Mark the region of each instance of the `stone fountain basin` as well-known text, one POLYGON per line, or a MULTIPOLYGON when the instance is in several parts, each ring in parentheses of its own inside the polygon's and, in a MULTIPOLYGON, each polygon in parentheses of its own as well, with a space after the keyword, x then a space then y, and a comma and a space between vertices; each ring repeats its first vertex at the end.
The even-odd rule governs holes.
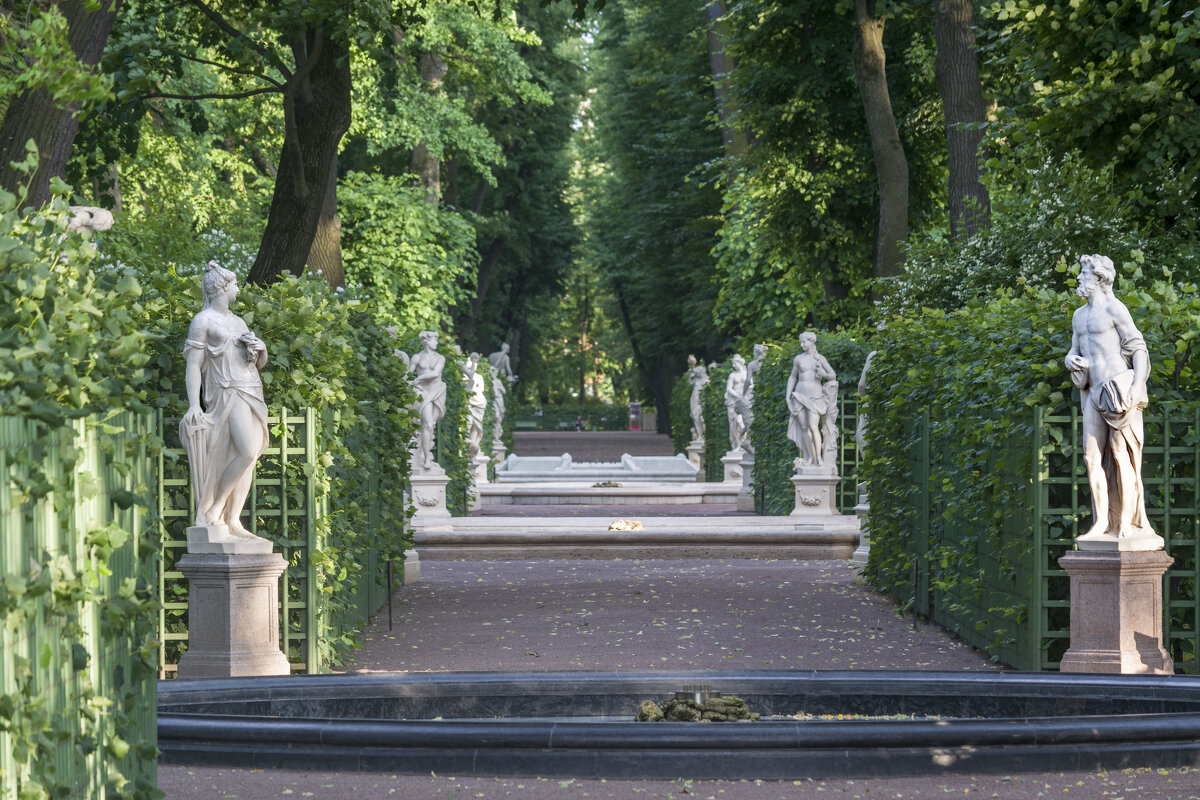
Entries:
POLYGON ((396 673, 177 681, 160 683, 158 729, 162 763, 246 767, 466 775, 601 778, 785 779, 954 773, 1025 772, 1200 765, 1200 678, 1177 676, 1108 676, 1052 673, 699 671, 664 673, 396 673), (714 691, 743 698, 751 710, 773 719, 741 723, 633 723, 641 700, 662 700, 689 684, 706 684, 714 691), (882 719, 789 719, 800 710, 812 715, 869 715, 882 719), (918 719, 888 719, 903 714, 918 719))

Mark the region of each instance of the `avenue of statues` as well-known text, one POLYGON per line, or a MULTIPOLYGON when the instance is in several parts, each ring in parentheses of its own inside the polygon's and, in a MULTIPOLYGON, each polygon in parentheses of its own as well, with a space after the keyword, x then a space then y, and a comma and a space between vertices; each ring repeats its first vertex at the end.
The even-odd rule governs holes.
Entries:
POLYGON ((1093 509, 1093 525, 1076 540, 1080 549, 1153 550, 1163 548, 1163 539, 1154 532, 1147 518, 1141 470, 1144 441, 1143 410, 1148 404, 1147 382, 1150 369, 1148 349, 1126 306, 1112 294, 1116 271, 1111 260, 1103 255, 1082 255, 1077 292, 1087 302, 1073 314, 1071 346, 1064 363, 1081 395, 1084 454, 1093 509))
POLYGON ((787 437, 799 447, 800 455, 794 462, 797 473, 808 471, 837 472, 836 456, 838 444, 838 382, 834 371, 828 361, 816 351, 816 334, 804 331, 798 338, 803 351, 794 359, 785 394, 790 416, 787 437))
POLYGON ((191 472, 196 516, 189 532, 189 544, 217 545, 211 551, 271 552, 270 542, 247 531, 240 519, 252 482, 256 462, 266 448, 268 440, 267 409, 259 371, 267 364, 267 347, 229 307, 239 293, 235 274, 214 262, 209 262, 202 278, 202 307, 191 322, 184 345, 185 375, 188 408, 179 425, 180 440, 187 455, 191 472))

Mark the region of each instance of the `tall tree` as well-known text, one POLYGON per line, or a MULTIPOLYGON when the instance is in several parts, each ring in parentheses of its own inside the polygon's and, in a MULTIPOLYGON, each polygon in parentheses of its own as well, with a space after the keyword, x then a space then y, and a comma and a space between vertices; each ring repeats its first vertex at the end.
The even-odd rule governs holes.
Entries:
POLYGON ((100 59, 114 23, 121 0, 98 1, 66 0, 48 8, 43 3, 27 1, 0 3, 0 48, 5 51, 8 68, 0 68, 0 96, 7 104, 0 126, 0 188, 18 194, 29 178, 11 165, 24 160, 26 143, 32 140, 38 151, 40 163, 29 187, 25 202, 35 207, 43 206, 50 198, 49 186, 51 178, 62 176, 79 126, 79 117, 84 104, 104 98, 108 82, 90 74, 100 59))
POLYGON ((907 239, 909 207, 909 175, 907 159, 897 126, 888 88, 883 38, 886 20, 882 12, 887 0, 854 0, 856 35, 853 51, 854 68, 862 98, 876 171, 879 205, 874 254, 874 276, 881 279, 903 273, 903 256, 902 243, 907 239))
POLYGON ((731 81, 731 76, 735 68, 734 60, 727 50, 728 31, 724 21, 725 9, 723 0, 707 0, 706 11, 708 19, 707 42, 713 86, 726 157, 736 157, 745 151, 747 144, 747 135, 744 129, 735 125, 731 119, 736 108, 731 81))
POLYGON ((976 48, 974 0, 935 0, 936 73, 945 115, 948 159, 948 196, 951 238, 969 238, 990 223, 990 196, 981 179, 983 171, 980 150, 987 110, 981 86, 976 48))

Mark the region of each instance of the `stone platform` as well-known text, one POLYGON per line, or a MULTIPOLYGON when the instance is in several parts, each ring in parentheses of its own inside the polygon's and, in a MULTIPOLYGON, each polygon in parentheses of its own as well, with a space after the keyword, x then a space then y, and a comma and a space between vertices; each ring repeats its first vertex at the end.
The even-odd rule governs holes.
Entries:
POLYGON ((576 481, 544 481, 500 484, 494 483, 480 487, 479 495, 482 506, 505 505, 601 505, 734 504, 741 484, 693 482, 677 483, 640 482, 627 483, 614 479, 598 479, 592 483, 576 481), (616 483, 620 486, 594 486, 606 482, 616 483))
POLYGON ((720 557, 763 558, 848 559, 858 544, 858 519, 852 516, 833 516, 823 520, 752 516, 730 517, 631 517, 625 507, 623 518, 639 520, 645 529, 640 531, 611 531, 608 526, 618 517, 521 517, 460 517, 445 523, 425 526, 414 531, 415 546, 422 560, 532 559, 716 558, 720 557))

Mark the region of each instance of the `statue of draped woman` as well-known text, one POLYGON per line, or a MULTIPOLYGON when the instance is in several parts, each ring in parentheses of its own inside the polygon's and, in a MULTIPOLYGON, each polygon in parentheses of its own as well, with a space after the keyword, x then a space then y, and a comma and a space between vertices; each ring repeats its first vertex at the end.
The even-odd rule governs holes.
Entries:
POLYGON ((436 426, 445 414, 446 400, 446 386, 441 377, 446 358, 437 352, 438 334, 434 331, 423 331, 418 335, 423 349, 413 356, 409 362, 414 375, 412 382, 419 396, 417 409, 420 425, 417 440, 417 446, 414 470, 422 472, 434 471, 433 447, 436 426))

